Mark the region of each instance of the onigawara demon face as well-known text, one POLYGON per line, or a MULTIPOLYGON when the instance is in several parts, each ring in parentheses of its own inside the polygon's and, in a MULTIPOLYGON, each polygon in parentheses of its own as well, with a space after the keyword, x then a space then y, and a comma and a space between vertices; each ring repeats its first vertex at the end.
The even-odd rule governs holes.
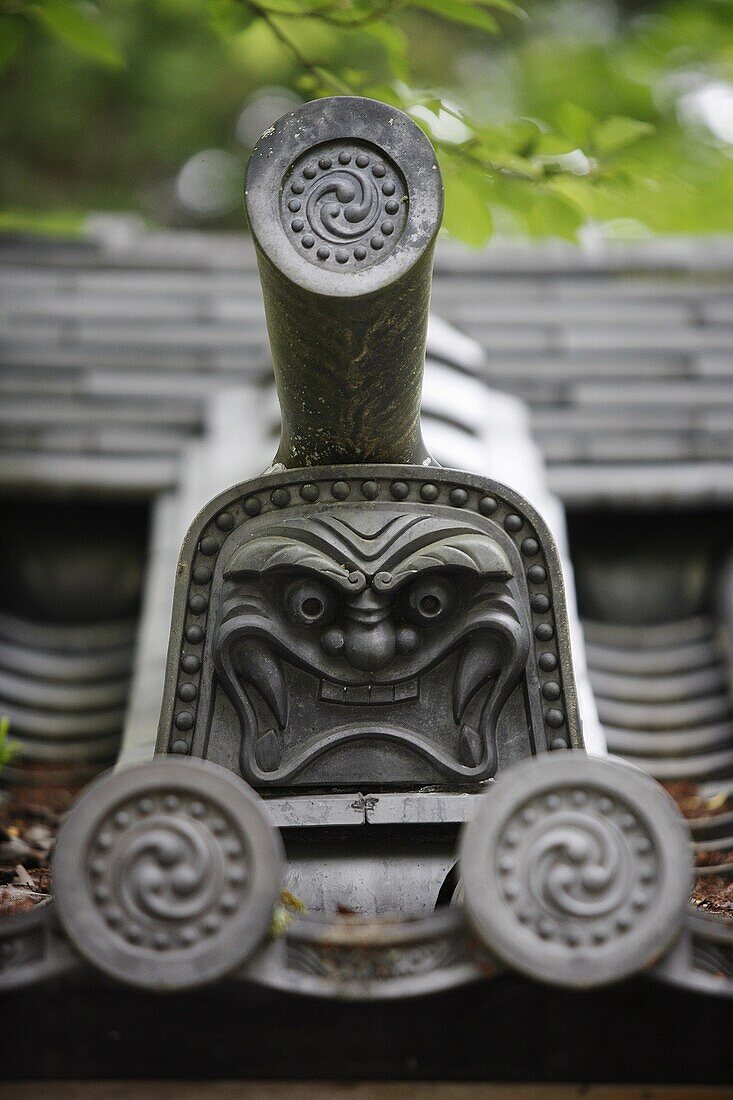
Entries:
POLYGON ((519 498, 501 499, 496 485, 464 475, 468 488, 456 487, 448 472, 410 468, 410 479, 390 481, 388 472, 362 484, 355 467, 340 467, 340 476, 314 470, 304 485, 293 470, 234 489, 199 517, 184 546, 170 652, 169 681, 161 722, 158 749, 203 756, 236 771, 256 787, 369 789, 412 786, 473 787, 515 760, 548 749, 580 744, 564 614, 551 541, 519 498))
POLYGON ((511 589, 513 569, 500 543, 467 522, 413 511, 339 506, 328 512, 263 522, 231 556, 226 565, 214 649, 218 678, 237 712, 241 727, 241 769, 260 783, 275 780, 283 783, 328 771, 329 781, 378 780, 385 782, 434 780, 447 775, 465 782, 493 775, 496 769, 496 731, 498 718, 525 665, 529 634, 511 589), (337 776, 328 766, 341 758, 337 776))

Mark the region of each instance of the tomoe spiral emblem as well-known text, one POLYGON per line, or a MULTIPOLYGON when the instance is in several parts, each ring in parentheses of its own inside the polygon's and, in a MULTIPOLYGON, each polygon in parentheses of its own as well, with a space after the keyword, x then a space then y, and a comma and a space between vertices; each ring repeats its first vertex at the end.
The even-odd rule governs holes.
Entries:
POLYGON ((92 897, 109 929, 126 940, 160 953, 193 946, 196 942, 217 933, 239 905, 246 882, 249 863, 240 839, 227 821, 207 799, 184 799, 171 792, 154 797, 149 795, 123 803, 101 823, 90 846, 89 873, 92 897))
POLYGON ((359 239, 372 229, 380 214, 379 197, 374 181, 364 175, 347 169, 333 171, 323 178, 311 189, 306 206, 308 225, 317 226, 321 238, 337 243, 359 239))
POLYGON ((630 882, 630 861, 624 849, 623 834, 603 819, 571 813, 562 814, 536 841, 527 856, 527 877, 536 901, 547 909, 569 917, 590 918, 612 913, 622 903, 630 882))
POLYGON ((614 760, 591 758, 578 751, 539 756, 515 766, 499 778, 466 830, 461 845, 461 869, 467 915, 489 951, 526 975, 578 988, 612 981, 652 963, 677 935, 688 900, 692 874, 689 835, 671 799, 652 779, 628 765, 614 760))
POLYGON ((324 143, 306 152, 292 165, 284 180, 281 195, 281 217, 286 233, 301 256, 317 266, 362 270, 382 260, 393 251, 404 230, 408 212, 407 186, 401 172, 386 154, 365 142, 350 140, 324 143))
POLYGON ((522 924, 547 943, 559 938, 570 948, 599 944, 628 932, 636 915, 647 907, 657 868, 652 842, 641 821, 605 794, 598 796, 577 786, 529 800, 513 817, 501 837, 495 862, 505 898, 522 924))
POLYGON ((279 840, 273 833, 259 799, 243 782, 218 766, 200 760, 180 761, 158 757, 140 766, 112 773, 88 787, 73 808, 59 838, 54 862, 56 893, 63 925, 80 951, 109 974, 133 984, 159 988, 181 988, 198 984, 240 965, 260 942, 267 929, 279 885, 282 858, 279 840))
MULTIPOLYGON (((211 835, 186 820, 161 817, 132 833, 121 846, 117 875, 119 882, 118 896, 121 908, 129 917, 140 922, 164 922, 189 921, 213 908, 217 899, 222 900, 225 875, 219 848, 211 842, 211 835)), ((242 870, 236 872, 235 879, 244 880, 242 870)))

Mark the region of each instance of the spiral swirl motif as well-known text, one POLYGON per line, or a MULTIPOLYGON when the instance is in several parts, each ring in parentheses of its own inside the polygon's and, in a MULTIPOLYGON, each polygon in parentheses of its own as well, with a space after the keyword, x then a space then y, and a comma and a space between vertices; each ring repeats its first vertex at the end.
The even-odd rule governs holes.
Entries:
POLYGON ((102 821, 90 846, 89 874, 92 896, 110 931, 131 943, 161 952, 186 948, 218 931, 227 917, 237 910, 247 878, 247 861, 240 839, 214 805, 197 798, 183 800, 174 793, 164 793, 131 800, 117 807, 102 821))
POLYGON ((569 787, 529 801, 515 814, 503 834, 497 853, 497 869, 505 897, 519 922, 545 942, 559 940, 575 951, 622 935, 630 929, 636 916, 648 906, 651 896, 649 888, 658 874, 652 841, 642 822, 605 793, 599 796, 579 787, 569 787))
POLYGON ((462 838, 460 860, 465 906, 470 922, 487 949, 496 957, 530 977, 577 988, 604 984, 635 972, 655 962, 679 933, 688 903, 692 874, 689 833, 672 800, 650 777, 620 761, 587 757, 582 751, 540 755, 516 765, 500 776, 469 824, 462 838))
POLYGON ((378 263, 393 251, 404 230, 408 212, 408 194, 404 177, 392 160, 374 146, 356 140, 327 142, 307 151, 291 167, 284 180, 281 195, 281 216, 284 228, 292 243, 302 257, 315 265, 358 271, 378 263))
POLYGON ((563 916, 582 918, 591 918, 612 913, 621 905, 630 886, 629 857, 620 841, 621 836, 611 823, 601 819, 570 812, 557 817, 552 826, 537 839, 527 856, 528 880, 537 903, 563 916))
POLYGON ((333 171, 318 182, 312 189, 308 197, 306 208, 309 225, 320 224, 320 235, 325 239, 337 243, 359 239, 373 227, 380 213, 378 193, 373 181, 365 176, 349 170, 333 171))
POLYGON ((220 850, 212 842, 211 834, 195 827, 188 820, 162 816, 155 821, 129 834, 121 844, 118 856, 118 895, 121 908, 140 925, 144 923, 189 921, 212 909, 222 894, 223 870, 220 850))
POLYGON ((269 924, 282 870, 282 852, 259 799, 244 783, 220 767, 200 760, 179 761, 160 757, 138 767, 113 772, 88 788, 75 804, 60 835, 54 862, 56 894, 62 923, 79 950, 111 976, 148 988, 184 988, 204 982, 241 964, 261 941, 269 924))

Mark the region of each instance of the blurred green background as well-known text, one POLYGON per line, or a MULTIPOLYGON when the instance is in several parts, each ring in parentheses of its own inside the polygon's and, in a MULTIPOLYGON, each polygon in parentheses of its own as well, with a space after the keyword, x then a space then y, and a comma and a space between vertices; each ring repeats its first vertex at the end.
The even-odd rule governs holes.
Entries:
POLYGON ((0 228, 70 231, 92 211, 135 211, 152 225, 242 228, 241 178, 248 151, 270 122, 303 99, 342 92, 373 95, 409 110, 437 143, 446 185, 446 231, 473 244, 483 244, 492 234, 576 237, 590 231, 608 237, 733 230, 733 3, 729 0, 623 3, 606 0, 530 0, 519 8, 507 0, 262 0, 102 0, 97 4, 67 0, 0 0, 0 130, 2 137, 0 228))

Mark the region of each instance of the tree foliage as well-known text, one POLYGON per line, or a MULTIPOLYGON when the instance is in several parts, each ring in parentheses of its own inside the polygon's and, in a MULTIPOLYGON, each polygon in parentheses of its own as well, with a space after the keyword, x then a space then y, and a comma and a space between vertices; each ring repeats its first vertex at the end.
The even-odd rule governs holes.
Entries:
MULTIPOLYGON (((99 0, 0 0, 0 90, 5 108, 0 126, 7 157, 0 224, 28 224, 37 212, 62 222, 95 208, 138 208, 164 222, 186 217, 160 199, 186 160, 203 149, 223 149, 243 161, 246 151, 232 136, 240 107, 264 85, 279 85, 307 98, 336 94, 371 95, 409 112, 436 144, 446 185, 446 231, 472 244, 482 244, 495 232, 574 237, 590 222, 608 233, 733 230, 733 4, 728 0, 681 0, 617 7, 608 0, 530 0, 522 9, 510 0, 99 0)), ((236 225, 239 217, 223 205, 211 224, 236 225)))

